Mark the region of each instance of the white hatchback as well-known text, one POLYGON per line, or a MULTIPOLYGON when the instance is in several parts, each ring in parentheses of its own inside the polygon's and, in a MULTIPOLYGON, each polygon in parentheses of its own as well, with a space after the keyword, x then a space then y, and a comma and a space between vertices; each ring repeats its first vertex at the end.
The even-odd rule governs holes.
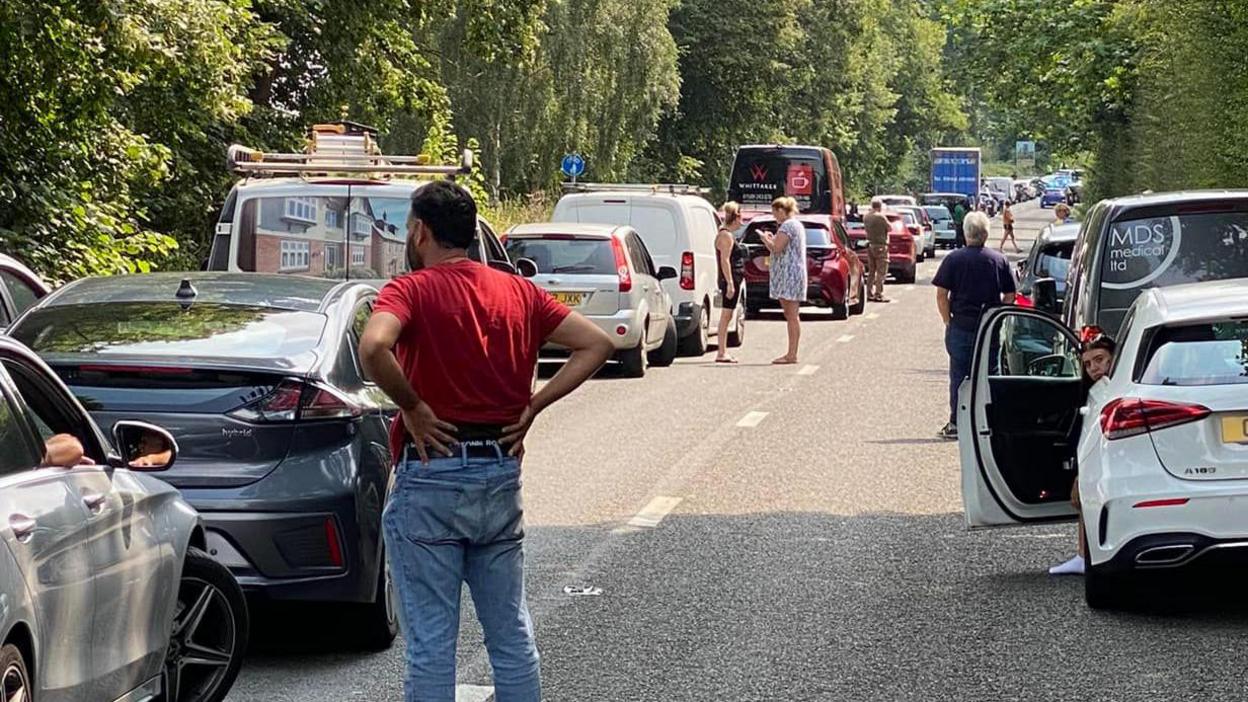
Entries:
POLYGON ((965 513, 969 527, 982 527, 1081 519, 1088 535, 1087 603, 1096 609, 1118 605, 1130 580, 1145 573, 1188 566, 1248 563, 1248 417, 1248 278, 1146 290, 1139 296, 1122 324, 1117 355, 1108 376, 1088 388, 1080 372, 1079 342, 1072 332, 1042 312, 1006 306, 985 313, 978 333, 972 375, 961 387, 958 420, 965 513), (1080 513, 1069 502, 1075 476, 1079 481, 1080 513))

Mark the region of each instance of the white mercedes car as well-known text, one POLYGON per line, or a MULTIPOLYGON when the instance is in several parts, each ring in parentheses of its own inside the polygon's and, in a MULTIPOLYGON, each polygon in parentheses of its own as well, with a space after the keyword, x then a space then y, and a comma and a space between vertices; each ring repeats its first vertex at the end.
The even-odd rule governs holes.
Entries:
POLYGON ((1089 540, 1086 600, 1093 609, 1119 606, 1132 581, 1148 571, 1248 562, 1248 391, 1248 278, 1145 290, 1137 299, 1120 329, 1118 353, 1108 376, 1088 388, 1081 375, 1078 338, 1044 312, 1005 306, 985 313, 979 331, 972 375, 961 387, 958 421, 965 516, 971 528, 1082 519, 1089 540), (1071 507, 1070 495, 1077 473, 1082 513, 1071 507))

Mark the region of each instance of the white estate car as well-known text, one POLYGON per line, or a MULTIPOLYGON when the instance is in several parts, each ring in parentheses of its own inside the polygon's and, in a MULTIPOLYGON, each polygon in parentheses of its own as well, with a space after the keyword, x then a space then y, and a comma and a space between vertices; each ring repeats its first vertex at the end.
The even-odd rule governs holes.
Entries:
POLYGON ((1095 608, 1115 606, 1124 594, 1124 583, 1144 572, 1188 566, 1248 562, 1248 380, 1248 278, 1151 289, 1142 293, 1128 312, 1120 332, 1118 352, 1109 375, 1086 390, 1079 366, 1079 344, 1073 333, 1044 313, 1012 306, 985 312, 978 334, 972 376, 960 387, 959 434, 965 515, 970 528, 1081 518, 1088 536, 1087 604, 1095 608), (1082 509, 1077 516, 1069 498, 1077 468, 1082 509))
MULTIPOLYGON (((506 251, 515 261, 528 260, 535 265, 537 272, 532 281, 603 329, 615 343, 617 359, 627 377, 644 377, 648 362, 658 366, 671 366, 677 354, 677 331, 670 298, 663 288, 662 281, 677 278, 678 272, 670 266, 656 266, 643 240, 632 227, 594 224, 537 223, 514 226, 504 236, 506 251)), ((550 347, 543 352, 559 351, 558 347, 550 347)))

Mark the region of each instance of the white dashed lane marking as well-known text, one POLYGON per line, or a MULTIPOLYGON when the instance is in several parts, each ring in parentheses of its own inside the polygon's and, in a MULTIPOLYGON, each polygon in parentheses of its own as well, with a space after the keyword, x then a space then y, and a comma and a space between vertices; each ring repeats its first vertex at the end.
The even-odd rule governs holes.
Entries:
POLYGON ((455 702, 491 702, 494 698, 494 688, 491 686, 485 686, 461 684, 456 686, 455 702))
POLYGON ((639 528, 656 528, 666 516, 682 502, 683 498, 667 496, 659 496, 654 498, 628 522, 628 527, 639 528))
POLYGON ((805 365, 798 371, 798 375, 806 376, 810 376, 815 374, 819 370, 819 366, 815 365, 805 365))
POLYGON ((744 416, 737 424, 738 427, 750 428, 757 427, 770 413, 758 411, 751 411, 744 416))

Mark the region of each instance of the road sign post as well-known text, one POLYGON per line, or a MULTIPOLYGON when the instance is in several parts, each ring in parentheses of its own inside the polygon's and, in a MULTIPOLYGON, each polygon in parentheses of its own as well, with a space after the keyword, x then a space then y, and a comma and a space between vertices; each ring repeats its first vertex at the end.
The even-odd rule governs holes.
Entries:
POLYGON ((585 172, 586 166, 585 158, 576 153, 571 153, 564 156, 561 163, 561 170, 563 174, 571 178, 574 185, 577 181, 577 178, 585 172))

